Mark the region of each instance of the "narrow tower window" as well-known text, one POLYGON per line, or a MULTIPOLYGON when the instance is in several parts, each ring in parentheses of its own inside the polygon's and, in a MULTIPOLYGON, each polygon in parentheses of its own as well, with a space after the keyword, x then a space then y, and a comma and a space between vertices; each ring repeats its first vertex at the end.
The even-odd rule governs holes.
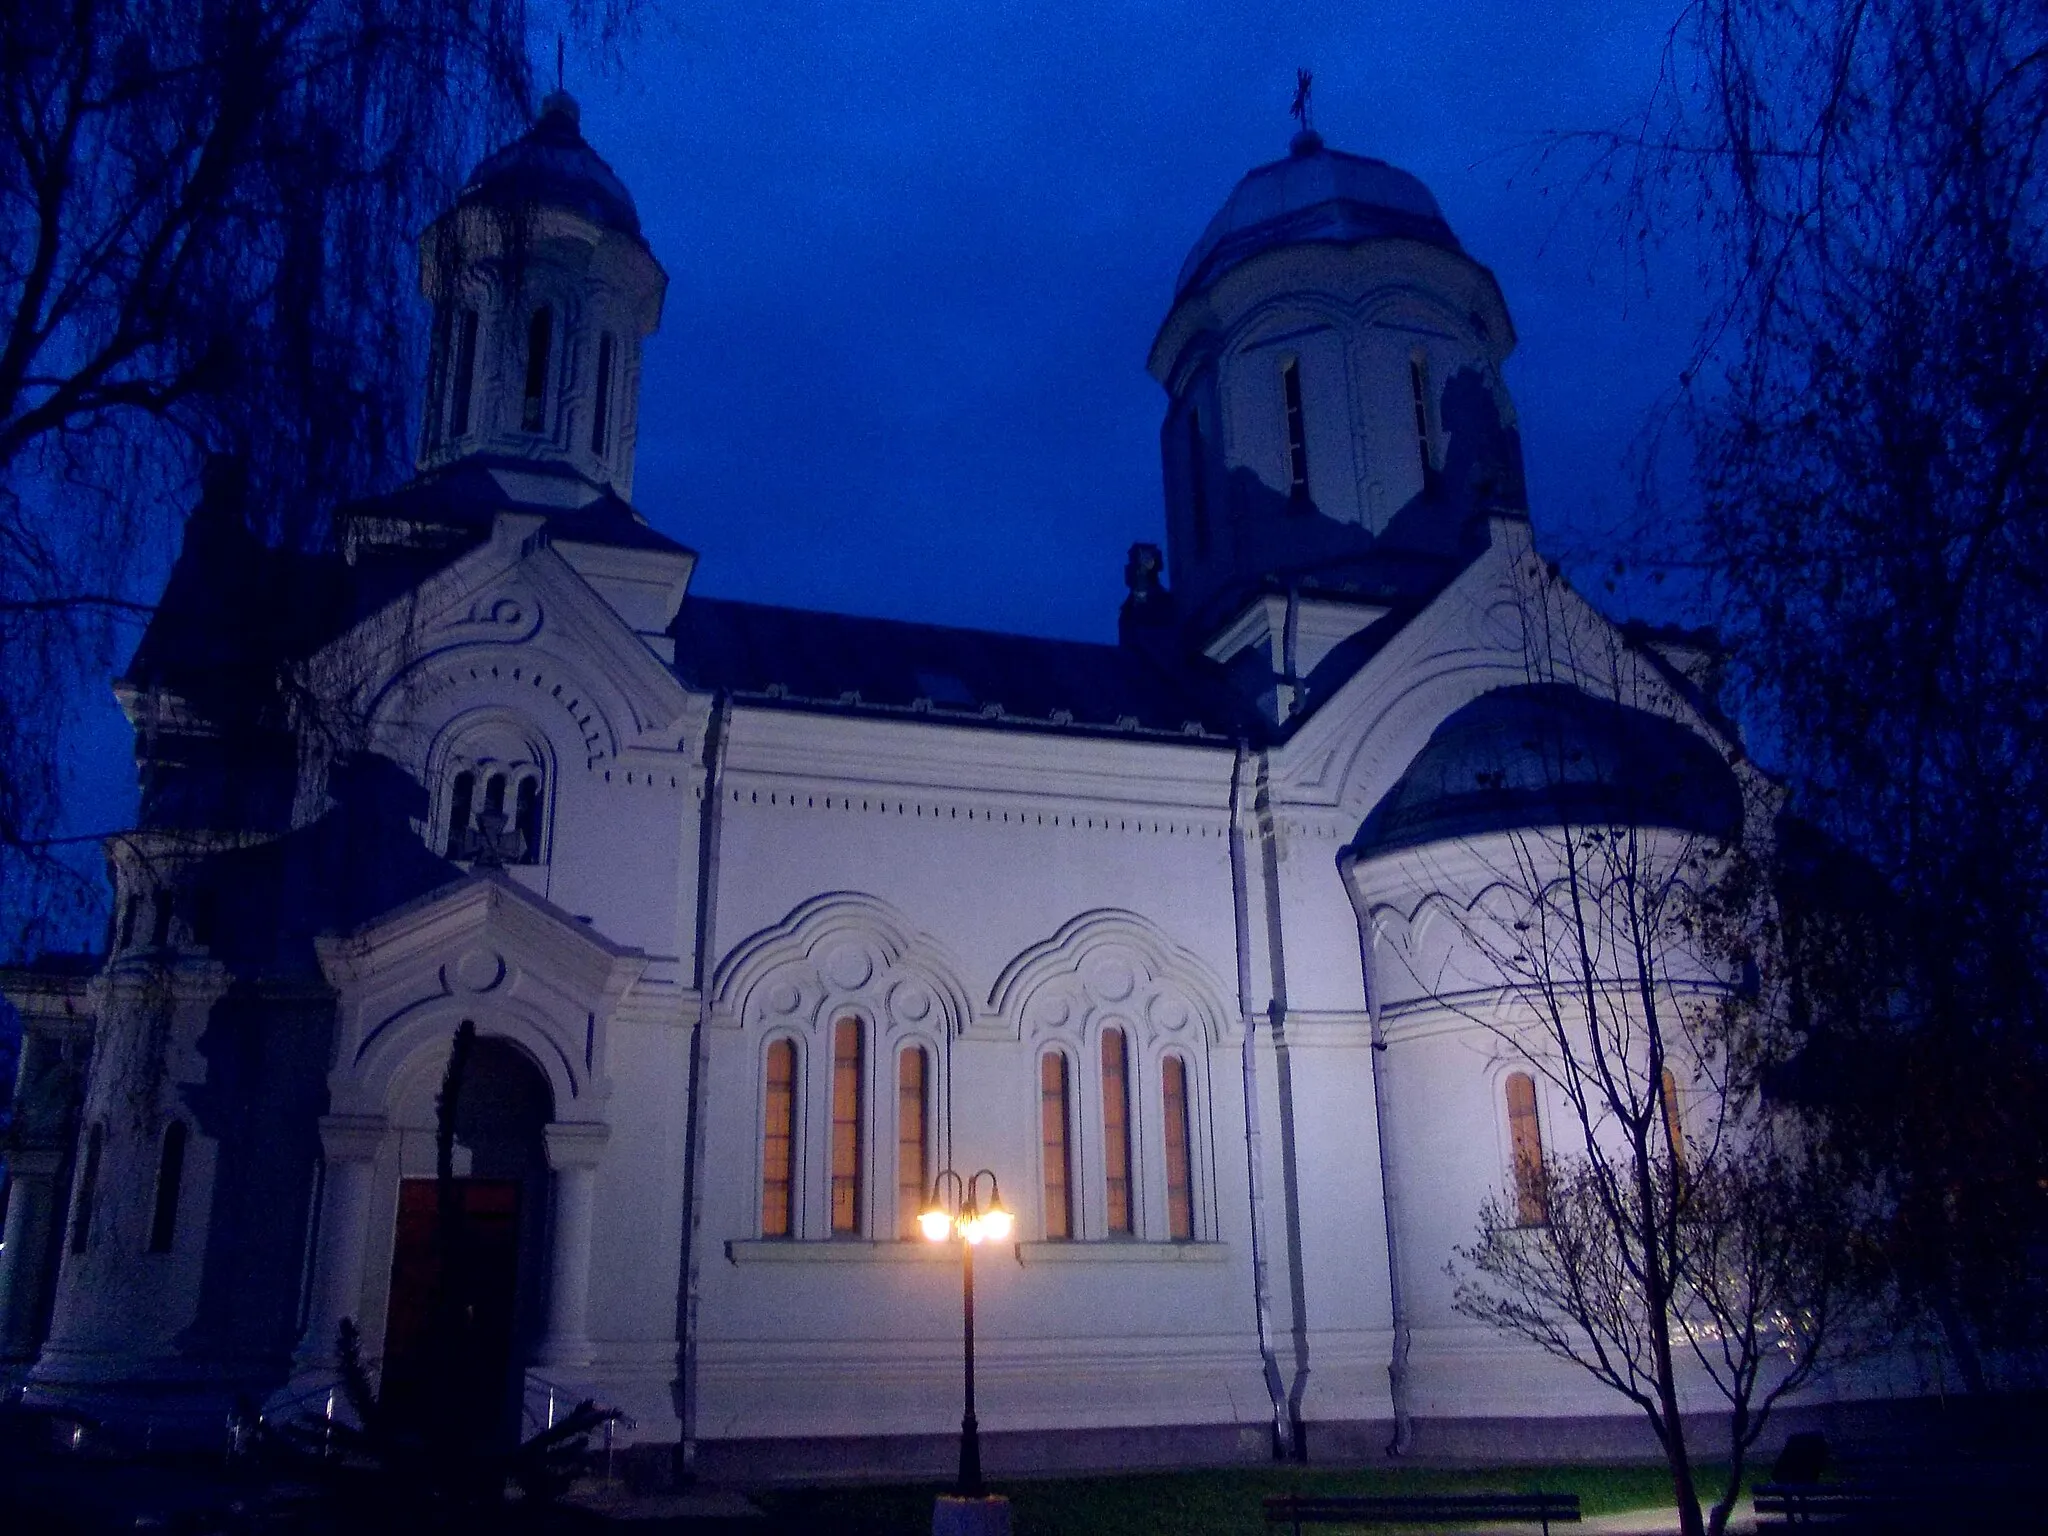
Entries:
POLYGON ((1548 1221, 1543 1152, 1534 1080, 1528 1073, 1514 1072, 1506 1078, 1506 1094, 1517 1205, 1517 1221, 1520 1226, 1542 1226, 1548 1221))
POLYGON ((505 775, 501 773, 493 773, 486 778, 483 808, 484 813, 503 815, 504 809, 506 782, 505 775))
POLYGON ((516 793, 514 825, 522 840, 519 862, 526 864, 539 862, 541 823, 541 782, 538 776, 529 774, 519 781, 516 793))
POLYGON ((1421 468, 1426 479, 1433 467, 1433 451, 1429 422, 1426 362, 1422 355, 1416 354, 1410 358, 1410 374, 1416 437, 1421 468))
POLYGON ((166 1129, 162 1143, 148 1251, 153 1254, 169 1253, 173 1246, 187 1136, 185 1123, 174 1119, 166 1129))
POLYGON ((771 1043, 766 1056, 761 1213, 762 1236, 778 1239, 792 1236, 794 1228, 794 1187, 793 1172, 796 1053, 794 1043, 786 1039, 771 1043))
POLYGON ((856 1018, 842 1018, 835 1024, 832 1089, 831 1232, 836 1236, 858 1235, 860 1231, 863 1146, 863 1074, 862 1025, 856 1018))
POLYGON ((476 359, 479 320, 476 311, 466 308, 461 311, 456 330, 453 397, 451 407, 451 437, 464 436, 470 429, 472 397, 476 359))
POLYGON ((465 769, 455 775, 451 783, 446 849, 447 855, 452 858, 466 857, 470 842, 471 822, 475 785, 475 774, 465 769))
POLYGON ((103 1127, 95 1122, 89 1131, 83 1169, 81 1174, 70 1241, 70 1250, 74 1255, 86 1252, 91 1229, 94 1202, 103 1146, 103 1127))
POLYGON ((1282 370, 1289 462, 1290 496, 1294 501, 1305 502, 1309 493, 1303 400, 1298 362, 1289 359, 1282 370))
POLYGON ((928 1055, 922 1047, 912 1046, 899 1054, 897 1136, 898 1230, 903 1237, 919 1236, 917 1217, 923 1206, 927 1185, 928 1055))
POLYGON ((522 430, 535 433, 542 431, 545 415, 546 389, 553 329, 551 310, 544 306, 533 313, 529 326, 522 430))
POLYGON ((601 455, 605 452, 613 381, 613 363, 614 343, 612 333, 601 333, 598 346, 596 388, 590 448, 593 453, 601 455))
POLYGON ((1113 1028, 1102 1031, 1101 1054, 1106 1212, 1106 1228, 1111 1234, 1130 1235, 1134 1230, 1131 1178, 1131 1151, 1127 1046, 1122 1032, 1113 1028))
POLYGON ((1162 1063, 1162 1088, 1169 1237, 1175 1241, 1190 1241, 1194 1235, 1192 1165, 1187 1070, 1183 1057, 1167 1056, 1162 1063))
POLYGON ((1206 450, 1199 414, 1191 411, 1188 418, 1187 443, 1187 468, 1191 517, 1196 559, 1207 559, 1210 551, 1210 530, 1206 475, 1206 450))
POLYGON ((1064 1054, 1050 1050, 1041 1059, 1040 1073, 1041 1123, 1041 1146, 1044 1198, 1044 1237, 1049 1240, 1069 1239, 1073 1234, 1071 1191, 1071 1172, 1068 1059, 1064 1054))

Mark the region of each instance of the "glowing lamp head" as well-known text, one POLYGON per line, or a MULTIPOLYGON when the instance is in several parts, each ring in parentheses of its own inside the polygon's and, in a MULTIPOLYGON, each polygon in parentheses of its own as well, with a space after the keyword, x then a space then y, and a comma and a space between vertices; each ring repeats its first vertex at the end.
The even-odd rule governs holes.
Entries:
POLYGON ((934 1242, 943 1242, 952 1234, 953 1218, 944 1210, 935 1206, 922 1211, 917 1218, 920 1229, 925 1238, 934 1242))
POLYGON ((981 1239, 994 1242, 1000 1242, 1008 1238, 1013 1228, 1013 1215, 998 1204, 992 1204, 978 1216, 981 1239))

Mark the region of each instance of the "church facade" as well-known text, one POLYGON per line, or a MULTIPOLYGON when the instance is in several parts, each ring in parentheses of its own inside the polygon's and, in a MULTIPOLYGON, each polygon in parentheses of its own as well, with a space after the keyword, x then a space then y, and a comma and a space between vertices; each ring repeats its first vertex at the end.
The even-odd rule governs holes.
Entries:
POLYGON ((914 1226, 941 1169, 993 1172, 1017 1230, 978 1258, 978 1406, 993 1465, 1379 1452, 1387 1443, 1541 1447, 1547 1430, 1624 1422, 1590 1381, 1458 1313, 1451 1259, 1562 1121, 1535 1073, 1443 988, 1465 963, 1431 903, 1466 902, 1457 850, 1515 825, 1516 721, 1599 703, 1704 775, 1667 819, 1703 831, 1720 824, 1728 737, 1696 686, 1699 655, 1666 636, 1610 629, 1536 557, 1502 366, 1515 341, 1504 298, 1414 177, 1303 135, 1240 183, 1187 259, 1148 363, 1164 390, 1165 549, 1135 546, 1116 645, 955 630, 693 596, 694 555, 631 506, 641 349, 660 321, 665 279, 630 200, 558 94, 528 134, 485 162, 421 247, 435 327, 418 477, 342 516, 326 553, 268 550, 242 523, 230 472, 211 477, 158 615, 117 689, 137 731, 141 825, 109 847, 117 915, 103 962, 7 973, 27 1026, 0 1306, 0 1353, 28 1397, 211 1431, 231 1401, 310 1402, 332 1381, 342 1319, 390 1374, 418 1353, 436 1160, 436 1099, 458 1027, 475 1026, 454 1164, 512 1408, 588 1394, 630 1412, 637 1441, 685 1445, 699 1466, 941 1463, 960 1412, 959 1254, 914 1226), (1535 679, 1518 609, 1533 584, 1605 638, 1606 668, 1535 679))

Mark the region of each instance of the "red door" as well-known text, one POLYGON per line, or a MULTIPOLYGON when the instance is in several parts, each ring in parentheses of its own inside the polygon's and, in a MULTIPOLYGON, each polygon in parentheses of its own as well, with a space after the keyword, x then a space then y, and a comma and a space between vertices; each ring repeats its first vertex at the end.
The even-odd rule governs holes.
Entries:
POLYGON ((382 1403, 402 1420, 440 1435, 454 1431, 481 1443, 495 1443, 516 1430, 518 1408, 513 1351, 519 1260, 520 1183, 515 1180, 455 1179, 456 1219, 443 1232, 435 1179, 405 1179, 401 1183, 385 1340, 382 1403))

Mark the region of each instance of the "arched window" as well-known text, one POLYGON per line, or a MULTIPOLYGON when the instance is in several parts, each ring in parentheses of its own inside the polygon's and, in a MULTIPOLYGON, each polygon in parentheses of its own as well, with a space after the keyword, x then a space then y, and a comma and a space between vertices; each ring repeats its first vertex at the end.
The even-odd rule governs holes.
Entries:
POLYGON ((518 721, 502 718, 481 720, 460 730, 452 747, 436 747, 435 770, 445 787, 440 802, 441 849, 448 858, 506 864, 539 864, 547 855, 549 769, 542 739, 518 721))
POLYGON ((1433 467, 1433 447, 1429 423, 1427 366, 1425 357, 1419 352, 1410 357, 1410 377, 1415 429, 1421 468, 1426 480, 1433 467))
POLYGON ((187 1136, 185 1123, 174 1119, 166 1129, 162 1141, 148 1251, 153 1254, 169 1253, 173 1246, 187 1136))
POLYGON ((455 774, 451 782, 446 851, 451 858, 468 856, 473 834, 472 819, 476 777, 474 771, 464 770, 455 774))
POLYGON ((1162 1060, 1162 1092, 1164 1145, 1167 1186, 1168 1236, 1175 1241, 1191 1241, 1194 1236, 1191 1124, 1187 1067, 1184 1058, 1171 1054, 1162 1060))
POLYGON ((918 1237, 917 1218, 928 1192, 929 1055, 920 1045, 903 1049, 898 1055, 897 1168, 899 1234, 905 1237, 918 1237))
POLYGON ((1131 1235, 1135 1230, 1131 1167, 1130 1103, 1127 1041, 1121 1029, 1105 1028, 1101 1037, 1102 1106, 1104 1145, 1106 1231, 1114 1235, 1131 1235))
POLYGON ((547 383, 552 341, 553 321, 551 310, 544 306, 534 311, 529 324, 522 423, 522 430, 536 434, 544 429, 547 383))
POLYGON ((96 1122, 89 1130, 84 1165, 81 1173, 70 1241, 70 1252, 80 1255, 86 1251, 90 1235, 96 1189, 103 1147, 103 1127, 96 1122))
POLYGON ((1680 1115, 1677 1084, 1669 1067, 1662 1070, 1660 1082, 1660 1099, 1664 1126, 1675 1170, 1682 1174, 1685 1168, 1685 1147, 1683 1127, 1680 1115))
POLYGON ((1548 1223, 1547 1194, 1543 1153, 1534 1079, 1526 1072, 1513 1072, 1505 1080, 1518 1225, 1539 1227, 1548 1223))
POLYGON ((849 1017, 838 1019, 833 1030, 831 1210, 830 1230, 834 1236, 858 1236, 861 1230, 863 1143, 863 1032, 860 1020, 849 1017))
POLYGON ((606 451, 614 370, 614 339, 610 331, 600 334, 597 352, 596 386, 590 446, 592 452, 601 455, 606 451))
POLYGON ((1040 1106, 1042 1175, 1044 1211, 1043 1236, 1050 1240, 1068 1239, 1073 1235, 1070 1092, 1069 1059, 1059 1051, 1047 1051, 1040 1059, 1040 1106))
POLYGON ((763 1132, 761 1227, 763 1237, 788 1238, 795 1234, 795 1189, 794 1170, 796 1082, 796 1046, 791 1040, 783 1039, 770 1043, 766 1057, 763 1132))
POLYGON ((1282 367, 1282 377, 1288 454, 1289 496, 1296 503, 1306 503, 1309 493, 1303 398, 1299 366, 1297 360, 1289 359, 1282 367))
POLYGON ((471 409, 476 361, 479 319, 476 310, 464 308, 457 320, 450 430, 451 437, 460 437, 468 433, 471 423, 471 409))
POLYGON ((1190 410, 1187 421, 1187 466, 1191 519, 1196 559, 1207 559, 1210 552, 1210 530, 1206 465, 1206 449, 1199 413, 1190 410))
POLYGON ((541 837, 540 818, 542 784, 536 771, 522 776, 517 785, 513 825, 520 838, 520 849, 516 862, 524 864, 537 863, 541 837))
POLYGON ((174 898, 172 892, 159 890, 153 898, 153 918, 150 944, 157 949, 167 948, 171 939, 174 910, 174 898))

